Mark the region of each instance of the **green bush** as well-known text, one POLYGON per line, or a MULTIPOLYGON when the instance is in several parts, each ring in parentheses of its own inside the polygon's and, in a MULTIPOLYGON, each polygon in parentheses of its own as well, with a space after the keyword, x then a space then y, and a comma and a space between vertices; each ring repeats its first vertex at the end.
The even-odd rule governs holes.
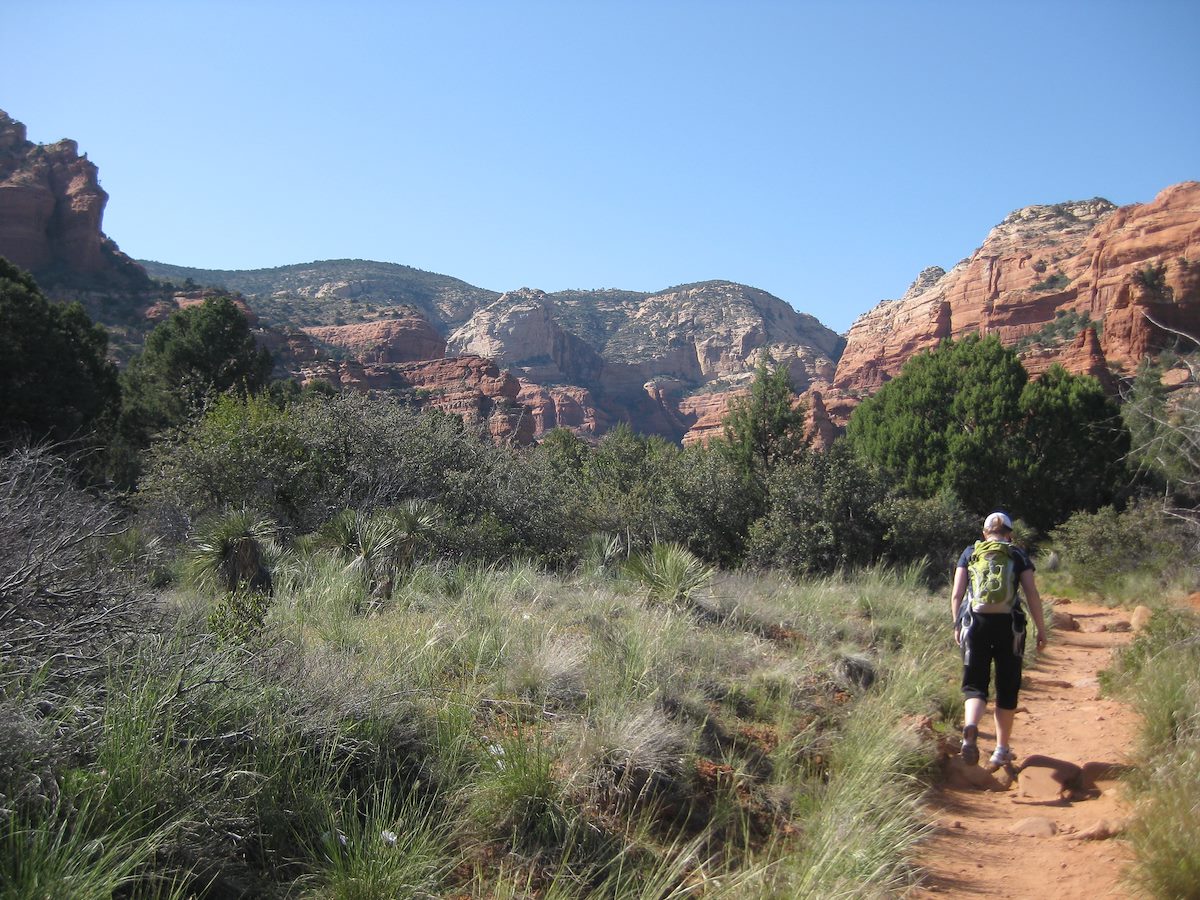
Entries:
POLYGON ((406 407, 396 400, 352 395, 306 397, 282 409, 264 399, 222 397, 204 417, 154 446, 136 501, 161 520, 179 516, 193 519, 215 510, 245 506, 268 511, 292 534, 313 532, 341 509, 369 511, 426 500, 442 509, 452 551, 494 560, 515 553, 531 553, 555 562, 571 560, 577 539, 586 533, 577 495, 561 480, 551 477, 551 465, 543 455, 493 446, 466 428, 458 417, 406 407))
POLYGON ((941 585, 950 578, 961 551, 979 537, 980 519, 970 512, 951 493, 943 492, 930 499, 917 499, 899 496, 888 497, 876 507, 876 513, 886 529, 883 535, 884 556, 890 563, 897 565, 921 564, 926 579, 932 585, 941 585))
POLYGON ((873 468, 857 459, 846 444, 840 442, 827 453, 806 453, 798 462, 778 465, 767 479, 767 513, 751 527, 747 561, 760 568, 780 568, 795 573, 826 573, 868 565, 879 556, 885 529, 878 512, 887 490, 873 468))
POLYGON ((1053 531, 1049 537, 1070 574, 1071 583, 1085 591, 1108 594, 1118 591, 1121 579, 1142 575, 1152 575, 1164 586, 1193 578, 1195 573, 1180 562, 1189 558, 1187 533, 1151 502, 1140 502, 1121 512, 1110 506, 1093 513, 1078 512, 1053 531))

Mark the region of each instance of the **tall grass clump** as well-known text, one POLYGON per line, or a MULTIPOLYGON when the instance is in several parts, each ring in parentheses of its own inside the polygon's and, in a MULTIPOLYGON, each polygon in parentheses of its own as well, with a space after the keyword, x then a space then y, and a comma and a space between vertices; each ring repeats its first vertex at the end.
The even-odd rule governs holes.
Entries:
POLYGON ((1195 814, 1200 805, 1200 617, 1192 611, 1167 607, 1157 610, 1146 628, 1121 653, 1113 670, 1106 674, 1106 682, 1127 695, 1142 718, 1140 763, 1131 780, 1136 794, 1135 819, 1128 833, 1136 856, 1135 880, 1153 896, 1165 899, 1200 897, 1200 821, 1195 814))
POLYGON ((166 843, 162 832, 141 833, 132 823, 110 821, 101 810, 103 796, 83 798, 73 810, 61 804, 49 818, 36 822, 14 815, 0 821, 0 896, 7 900, 38 900, 55 897, 69 897, 78 900, 108 900, 115 896, 131 896, 148 900, 174 900, 188 896, 185 879, 176 880, 154 874, 155 857, 166 843))
POLYGON ((375 788, 366 799, 352 795, 339 807, 326 810, 325 826, 310 853, 318 862, 317 871, 300 882, 311 886, 298 896, 324 900, 373 900, 384 897, 438 896, 460 857, 455 848, 455 830, 432 802, 411 791, 398 796, 383 788, 375 788))
POLYGON ((854 708, 831 750, 826 782, 806 785, 811 794, 801 828, 805 840, 797 855, 782 858, 769 883, 771 896, 824 897, 856 897, 903 892, 915 881, 915 848, 929 829, 919 800, 930 777, 935 751, 931 741, 906 723, 900 711, 912 708, 912 698, 932 692, 930 669, 914 663, 892 673, 889 688, 862 701, 854 708))

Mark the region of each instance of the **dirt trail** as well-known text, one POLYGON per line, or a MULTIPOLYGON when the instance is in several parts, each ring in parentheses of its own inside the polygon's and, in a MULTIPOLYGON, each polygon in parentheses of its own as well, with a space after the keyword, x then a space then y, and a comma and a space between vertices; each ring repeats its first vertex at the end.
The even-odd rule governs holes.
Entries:
MULTIPOLYGON (((1056 607, 1076 619, 1080 631, 1054 630, 1037 666, 1027 668, 1012 737, 1019 779, 1004 790, 1010 775, 1001 770, 995 779, 982 778, 979 766, 968 772, 959 759, 950 759, 947 783, 929 801, 939 828, 925 845, 920 862, 928 872, 927 882, 912 896, 929 897, 951 894, 970 897, 1039 898, 1131 898, 1140 896, 1123 876, 1133 857, 1121 839, 1087 839, 1082 836, 1099 823, 1117 824, 1129 814, 1122 803, 1115 766, 1129 763, 1136 739, 1137 717, 1124 703, 1100 698, 1097 674, 1110 664, 1112 649, 1129 641, 1130 633, 1105 629, 1128 627, 1130 612, 1074 603, 1056 607), (1043 834, 1037 837, 1014 833, 1019 828, 1043 834)), ((990 712, 981 725, 979 742, 984 764, 994 746, 994 735, 990 712)))

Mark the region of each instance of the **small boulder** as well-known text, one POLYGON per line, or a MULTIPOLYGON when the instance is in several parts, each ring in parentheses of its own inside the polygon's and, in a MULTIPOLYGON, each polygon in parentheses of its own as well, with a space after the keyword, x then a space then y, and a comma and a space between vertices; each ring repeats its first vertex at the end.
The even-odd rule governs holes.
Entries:
POLYGON ((1117 818, 1105 818, 1078 832, 1067 836, 1065 840, 1106 840, 1119 835, 1126 829, 1126 820, 1117 818))
POLYGON ((1132 630, 1136 632, 1142 630, 1152 617, 1152 612, 1148 606, 1140 605, 1133 610, 1130 621, 1132 630))
POLYGON ((1058 826, 1051 820, 1044 817, 1030 817, 1021 820, 1012 825, 1009 830, 1014 835, 1043 838, 1049 838, 1055 836, 1058 832, 1058 826))
POLYGON ((1055 630, 1064 631, 1075 631, 1079 630, 1079 625, 1075 618, 1070 614, 1056 609, 1052 614, 1051 619, 1052 626, 1055 630))
POLYGON ((947 783, 953 788, 982 790, 996 792, 1004 792, 1008 787, 1002 784, 989 772, 979 765, 969 765, 963 762, 961 758, 952 758, 948 760, 947 783))
POLYGON ((1078 787, 1082 774, 1080 767, 1070 762, 1040 755, 1034 755, 1025 759, 1018 773, 1018 787, 1021 795, 1035 800, 1050 800, 1069 799, 1074 788, 1078 787))

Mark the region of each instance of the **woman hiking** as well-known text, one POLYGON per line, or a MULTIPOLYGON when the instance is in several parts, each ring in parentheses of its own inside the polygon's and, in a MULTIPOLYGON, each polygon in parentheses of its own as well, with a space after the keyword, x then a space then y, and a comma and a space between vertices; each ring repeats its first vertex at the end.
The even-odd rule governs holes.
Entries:
POLYGON ((1025 616, 1020 604, 1022 590, 1036 626, 1038 651, 1045 647, 1046 635, 1041 598, 1034 580, 1034 566, 1026 552, 1012 544, 1013 523, 1007 514, 999 511, 988 514, 983 525, 983 539, 966 548, 958 561, 953 584, 951 606, 956 643, 961 647, 963 658, 962 690, 965 700, 961 753, 963 761, 971 766, 979 762, 978 727, 986 708, 992 664, 995 668, 996 696, 994 715, 997 747, 989 760, 992 770, 1011 763, 1013 756, 1010 743, 1021 677, 1025 640, 1025 616))

